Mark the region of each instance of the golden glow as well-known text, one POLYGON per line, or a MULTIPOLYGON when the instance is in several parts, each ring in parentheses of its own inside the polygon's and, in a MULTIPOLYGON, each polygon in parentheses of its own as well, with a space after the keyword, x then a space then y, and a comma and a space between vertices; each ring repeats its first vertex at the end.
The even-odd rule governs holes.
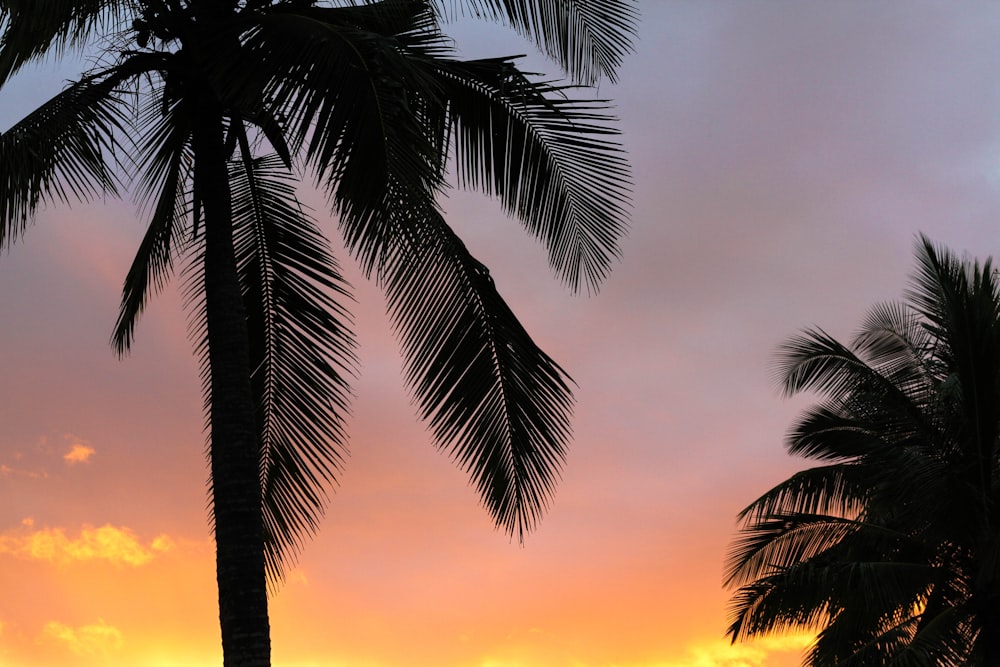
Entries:
POLYGON ((725 640, 719 640, 690 647, 687 658, 678 662, 669 662, 657 667, 762 667, 766 665, 775 664, 776 654, 788 654, 798 665, 801 653, 813 640, 812 636, 796 634, 764 638, 753 642, 732 644, 725 640))
POLYGON ((124 646, 123 632, 101 620, 96 623, 74 628, 52 620, 44 626, 43 636, 64 646, 72 653, 79 656, 108 656, 124 646))
MULTIPOLYGON (((31 532, 16 530, 0 535, 0 553, 23 558, 62 564, 74 561, 105 560, 117 565, 142 566, 154 558, 154 551, 164 552, 174 545, 168 536, 162 535, 154 539, 149 548, 143 546, 136 535, 127 527, 117 527, 107 524, 96 528, 85 523, 77 538, 69 538, 63 528, 44 528, 31 532)), ((29 518, 22 521, 24 528, 32 528, 35 522, 29 518)))

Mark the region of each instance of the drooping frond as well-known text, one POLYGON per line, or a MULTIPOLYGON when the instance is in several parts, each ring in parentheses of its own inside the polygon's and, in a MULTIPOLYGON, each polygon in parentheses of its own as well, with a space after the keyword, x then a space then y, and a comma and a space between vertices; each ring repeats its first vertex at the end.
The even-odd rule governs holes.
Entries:
POLYGON ((329 245, 296 198, 291 176, 278 156, 248 159, 244 142, 242 161, 234 162, 231 169, 234 239, 250 334, 252 385, 257 407, 266 544, 265 559, 272 582, 279 581, 301 547, 304 538, 315 532, 326 505, 326 491, 334 481, 347 449, 344 421, 349 411, 350 391, 348 382, 355 372, 354 340, 350 330, 351 317, 342 303, 350 290, 330 252, 329 245))
POLYGON ((624 56, 632 50, 639 17, 637 3, 633 0, 436 0, 444 14, 463 13, 467 4, 473 15, 505 23, 535 41, 539 47, 576 81, 593 86, 603 76, 614 82, 624 56))
POLYGON ((407 367, 407 379, 440 446, 448 449, 459 464, 470 473, 483 501, 499 527, 520 539, 533 528, 548 503, 566 453, 572 397, 567 374, 537 347, 500 296, 487 269, 470 255, 433 207, 418 204, 393 210, 394 225, 412 230, 383 263, 380 279, 388 295, 390 312, 400 335, 407 367))
POLYGON ((548 247, 550 263, 565 283, 576 291, 582 282, 594 292, 619 254, 619 242, 626 230, 631 191, 630 169, 619 144, 612 140, 617 134, 603 102, 568 98, 564 88, 530 80, 508 59, 462 62, 437 59, 436 69, 454 140, 455 172, 460 184, 498 196, 507 211, 522 221, 530 232, 548 247))
POLYGON ((114 134, 123 128, 119 100, 115 92, 116 80, 86 78, 70 85, 0 136, 0 248, 5 247, 22 233, 39 206, 46 202, 84 200, 102 193, 116 194, 115 176, 109 162, 113 164, 114 134))
POLYGON ((149 117, 143 126, 148 128, 137 148, 141 157, 135 167, 140 173, 138 194, 140 199, 153 202, 150 222, 124 282, 121 305, 111 342, 119 355, 125 354, 130 348, 137 320, 152 293, 158 293, 170 278, 176 249, 183 243, 186 227, 184 217, 190 213, 189 191, 193 160, 190 148, 190 103, 180 100, 163 108, 158 99, 146 110, 149 117))
POLYGON ((129 8, 135 3, 125 0, 0 0, 0 85, 27 62, 53 52, 59 55, 67 47, 77 46, 112 26, 121 25, 125 20, 129 8))

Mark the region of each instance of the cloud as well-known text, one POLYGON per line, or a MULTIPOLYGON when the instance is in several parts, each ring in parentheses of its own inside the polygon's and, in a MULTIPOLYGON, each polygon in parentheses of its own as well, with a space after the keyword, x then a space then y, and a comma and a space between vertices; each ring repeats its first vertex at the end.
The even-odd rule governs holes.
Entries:
POLYGON ((96 452, 95 448, 85 439, 68 433, 61 436, 65 444, 61 446, 51 443, 47 436, 39 436, 35 445, 30 448, 27 457, 23 451, 15 451, 8 455, 12 457, 12 462, 0 461, 0 477, 20 477, 38 479, 44 479, 50 477, 45 467, 54 456, 60 456, 66 464, 71 466, 88 462, 96 452))
POLYGON ((0 464, 0 477, 23 477, 35 479, 43 479, 48 477, 48 474, 44 471, 34 471, 26 469, 13 467, 6 464, 0 464))
MULTIPOLYGON (((6 554, 20 558, 45 561, 60 564, 85 561, 105 560, 116 565, 142 566, 153 559, 156 552, 165 552, 173 548, 173 542, 166 534, 156 537, 148 547, 144 546, 133 532, 126 527, 115 527, 108 524, 97 528, 85 524, 76 538, 70 538, 62 528, 44 528, 34 531, 17 530, 0 535, 0 555, 6 554)), ((28 529, 33 528, 33 521, 27 520, 21 523, 28 529)))
POLYGON ((86 462, 95 454, 95 450, 91 447, 81 442, 74 442, 69 450, 62 457, 64 461, 71 465, 86 462))
POLYGON ((121 631, 100 619, 97 623, 74 628, 58 622, 48 622, 43 629, 43 636, 64 646, 78 656, 106 655, 120 649, 124 646, 124 637, 121 631))
POLYGON ((161 534, 152 540, 150 547, 153 551, 166 552, 174 548, 175 544, 172 538, 164 534, 161 534))

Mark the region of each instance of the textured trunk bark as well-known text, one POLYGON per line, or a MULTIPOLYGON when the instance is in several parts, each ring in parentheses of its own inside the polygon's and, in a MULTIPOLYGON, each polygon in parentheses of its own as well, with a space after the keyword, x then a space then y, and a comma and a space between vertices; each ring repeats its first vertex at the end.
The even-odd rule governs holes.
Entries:
POLYGON ((221 631, 225 667, 268 667, 271 663, 258 448, 250 376, 247 323, 238 277, 233 241, 230 198, 220 108, 211 94, 201 95, 200 118, 193 130, 192 140, 195 157, 195 178, 203 201, 205 244, 205 288, 211 400, 211 440, 210 451, 221 631))

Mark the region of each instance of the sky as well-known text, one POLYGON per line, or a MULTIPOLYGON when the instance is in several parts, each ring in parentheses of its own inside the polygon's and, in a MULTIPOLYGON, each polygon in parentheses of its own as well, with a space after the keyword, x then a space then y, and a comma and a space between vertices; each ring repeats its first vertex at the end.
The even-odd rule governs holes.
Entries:
MULTIPOLYGON (((799 2, 791 0, 642 0, 638 50, 625 61, 618 84, 603 83, 597 94, 614 99, 636 179, 631 232, 622 245, 622 260, 596 296, 570 295, 554 277, 541 248, 489 198, 456 191, 443 202, 449 220, 490 270, 500 290, 535 339, 578 383, 573 442, 554 503, 522 546, 494 528, 462 472, 434 447, 410 400, 381 296, 340 252, 356 287, 361 369, 350 427, 352 451, 322 526, 271 603, 273 664, 285 667, 781 667, 798 664, 808 636, 784 636, 731 647, 725 638, 728 593, 722 587, 723 565, 739 509, 806 463, 784 453, 784 433, 811 397, 782 398, 772 378, 775 348, 802 328, 815 325, 846 340, 873 304, 901 297, 911 271, 916 234, 979 258, 1000 253, 1000 6, 990 1, 799 2)), ((132 202, 111 201, 43 209, 24 239, 0 256, 0 661, 2 667, 221 665, 207 497, 200 385, 177 286, 167 288, 144 314, 131 357, 118 361, 108 344, 122 282, 143 227, 132 202)), ((0 131, 58 88, 79 63, 27 71, 0 92, 0 131)), ((521 53, 528 47, 499 28, 461 25, 458 44, 473 56, 521 53)))

